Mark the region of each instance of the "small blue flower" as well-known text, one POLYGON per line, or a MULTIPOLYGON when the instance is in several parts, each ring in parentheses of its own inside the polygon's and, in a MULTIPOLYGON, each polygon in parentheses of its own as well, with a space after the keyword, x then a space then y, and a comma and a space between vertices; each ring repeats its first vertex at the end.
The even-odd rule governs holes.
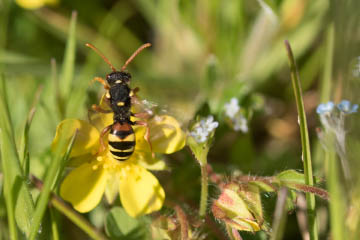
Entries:
POLYGON ((335 105, 332 101, 330 101, 326 103, 319 104, 316 110, 316 112, 320 115, 331 113, 331 112, 333 109, 335 105))
POLYGON ((337 106, 340 111, 346 114, 349 114, 357 112, 358 106, 359 108, 358 104, 351 104, 351 102, 347 100, 342 100, 337 106))

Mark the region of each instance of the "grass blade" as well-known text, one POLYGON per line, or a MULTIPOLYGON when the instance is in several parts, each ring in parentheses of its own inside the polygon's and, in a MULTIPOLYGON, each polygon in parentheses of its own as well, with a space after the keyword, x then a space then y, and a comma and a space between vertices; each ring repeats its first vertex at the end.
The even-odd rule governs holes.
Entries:
POLYGON ((5 190, 4 192, 9 221, 10 232, 12 239, 17 239, 17 232, 15 222, 16 222, 18 226, 25 235, 29 234, 34 207, 33 201, 28 188, 24 177, 15 143, 13 128, 11 123, 7 99, 6 87, 4 78, 0 75, 0 128, 1 134, 0 138, 1 144, 1 156, 4 174, 5 190))
POLYGON ((20 146, 19 147, 20 162, 23 168, 24 174, 25 177, 28 178, 30 165, 29 159, 30 161, 29 154, 29 143, 29 132, 30 128, 34 115, 36 111, 36 107, 39 101, 40 97, 43 88, 41 85, 36 92, 35 95, 33 102, 27 117, 24 128, 20 146))
POLYGON ((60 168, 61 170, 62 163, 67 161, 70 155, 71 150, 75 140, 77 133, 77 131, 68 144, 67 150, 64 156, 61 150, 64 149, 63 146, 66 146, 67 142, 65 139, 60 139, 59 143, 59 147, 54 155, 54 159, 51 164, 47 170, 47 174, 45 178, 44 185, 40 194, 35 210, 33 220, 30 231, 30 235, 29 239, 34 240, 36 237, 41 224, 42 219, 45 213, 49 200, 52 188, 55 182, 57 182, 57 176, 61 176, 60 168))
MULTIPOLYGON (((325 154, 325 158, 328 164, 328 172, 326 175, 329 192, 331 198, 330 205, 330 222, 332 238, 335 240, 349 239, 346 236, 344 231, 345 227, 344 223, 346 222, 345 217, 346 211, 343 210, 347 209, 346 204, 344 200, 344 195, 343 186, 341 186, 341 182, 339 174, 339 169, 341 169, 338 159, 337 159, 335 151, 331 149, 328 149, 325 154)), ((331 136, 329 139, 330 144, 333 144, 335 137, 331 136)))
POLYGON ((74 11, 72 13, 69 30, 69 33, 67 41, 64 59, 62 67, 61 76, 59 84, 61 96, 63 102, 61 103, 66 106, 67 104, 64 99, 68 99, 72 87, 72 83, 74 76, 75 55, 76 47, 76 27, 77 13, 78 12, 74 11))
MULTIPOLYGON (((329 148, 325 150, 325 161, 328 166, 328 171, 324 174, 326 174, 327 186, 331 198, 330 205, 330 221, 331 231, 333 239, 347 239, 346 233, 344 232, 345 226, 344 227, 345 220, 344 209, 346 209, 346 203, 343 190, 342 182, 339 175, 339 169, 342 169, 338 164, 338 160, 335 153, 333 149, 329 148)), ((332 87, 333 58, 334 52, 335 34, 334 25, 332 22, 328 27, 327 31, 326 48, 326 52, 324 70, 323 76, 321 82, 321 95, 320 102, 326 102, 330 100, 332 87)), ((330 136, 328 140, 328 146, 333 146, 335 136, 330 136)), ((323 151, 319 143, 319 151, 323 151)), ((321 159, 321 163, 324 163, 323 159, 321 159)))
MULTIPOLYGON (((2 165, 2 168, 4 176, 3 182, 4 186, 4 196, 7 214, 9 230, 9 234, 10 238, 15 240, 18 239, 17 234, 17 229, 15 219, 14 206, 14 202, 13 197, 11 193, 11 178, 7 176, 9 176, 11 170, 9 168, 6 163, 7 162, 3 160, 1 161, 2 165)), ((6 139, 2 130, 2 128, 0 128, 0 142, 1 158, 3 159, 7 158, 7 153, 3 150, 9 147, 8 144, 4 143, 4 139, 6 139)))
MULTIPOLYGON (((299 121, 301 138, 302 150, 302 158, 304 167, 305 183, 306 185, 313 186, 314 183, 313 176, 311 157, 310 146, 307 123, 303 100, 300 80, 298 72, 295 61, 289 42, 285 41, 286 50, 288 55, 292 82, 298 113, 298 117, 299 121)), ((306 193, 306 197, 308 213, 308 219, 310 238, 312 240, 316 240, 318 239, 316 218, 316 214, 315 210, 316 206, 315 199, 315 195, 310 193, 306 193)))
POLYGON ((273 231, 271 232, 271 236, 270 240, 279 240, 283 239, 283 235, 284 233, 287 216, 287 211, 286 200, 288 193, 288 189, 284 187, 278 192, 278 196, 276 204, 276 206, 274 214, 273 227, 273 231))

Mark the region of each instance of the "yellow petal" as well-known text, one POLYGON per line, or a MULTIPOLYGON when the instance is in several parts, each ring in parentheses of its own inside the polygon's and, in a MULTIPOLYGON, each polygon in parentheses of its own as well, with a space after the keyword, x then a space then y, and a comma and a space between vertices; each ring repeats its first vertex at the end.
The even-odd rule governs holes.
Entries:
POLYGON ((106 110, 111 110, 111 109, 108 103, 107 102, 106 98, 106 94, 103 94, 101 98, 99 106, 103 109, 106 110))
POLYGON ((135 151, 129 160, 129 161, 133 161, 134 164, 138 164, 147 169, 157 171, 164 170, 168 169, 168 168, 164 160, 163 159, 153 158, 152 159, 152 154, 149 152, 145 152, 140 150, 136 150, 138 151, 135 151))
MULTIPOLYGON (((77 129, 78 129, 78 133, 75 140, 70 156, 70 157, 74 157, 82 155, 89 153, 92 153, 97 151, 99 147, 99 131, 94 127, 90 124, 85 121, 80 120, 76 119, 66 119, 57 126, 56 133, 55 137, 52 144, 52 150, 55 150, 59 142, 60 138, 64 137, 64 139, 71 139, 77 129)), ((65 148, 63 151, 65 152, 65 148)))
POLYGON ((117 195, 119 191, 119 179, 114 173, 114 177, 108 177, 108 178, 105 189, 105 197, 108 203, 111 204, 114 202, 117 195))
POLYGON ((109 113, 105 114, 104 113, 92 112, 89 116, 91 124, 95 126, 99 131, 101 131, 106 127, 112 124, 113 122, 113 113, 109 113))
POLYGON ((75 169, 65 178, 60 188, 60 194, 62 198, 71 203, 76 210, 83 213, 90 211, 97 206, 101 199, 104 192, 107 179, 107 174, 106 170, 102 167, 97 167, 98 162, 94 161, 91 163, 86 163, 75 169))
MULTIPOLYGON (((150 140, 154 152, 170 154, 181 149, 185 146, 185 141, 186 137, 185 134, 180 127, 180 125, 175 118, 167 115, 163 115, 157 116, 147 122, 150 128, 150 140)), ((146 151, 150 151, 149 144, 145 141, 144 137, 145 133, 145 127, 138 127, 135 129, 137 140, 137 148, 146 151)))
POLYGON ((16 0, 16 3, 20 6, 24 8, 31 9, 36 9, 42 7, 45 3, 45 1, 43 0, 16 0))
POLYGON ((135 217, 153 212, 158 210, 162 207, 165 197, 165 193, 155 176, 144 168, 140 166, 130 165, 130 169, 128 170, 126 175, 120 180, 120 187, 119 189, 121 201, 124 208, 130 216, 135 217))

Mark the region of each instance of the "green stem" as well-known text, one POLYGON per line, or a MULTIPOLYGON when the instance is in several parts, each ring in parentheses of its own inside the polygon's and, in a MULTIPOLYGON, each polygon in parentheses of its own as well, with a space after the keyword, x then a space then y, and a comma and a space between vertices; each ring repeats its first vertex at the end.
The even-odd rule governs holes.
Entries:
MULTIPOLYGON (((345 213, 344 209, 346 209, 343 194, 340 177, 339 172, 340 167, 338 163, 338 159, 336 157, 336 153, 330 147, 325 153, 325 158, 328 164, 328 169, 326 177, 331 201, 330 202, 330 221, 332 237, 334 240, 338 240, 347 239, 344 232, 345 226, 344 227, 345 219, 345 213)), ((335 137, 333 136, 329 136, 329 146, 333 146, 335 137)))
POLYGON ((273 231, 271 232, 271 236, 270 240, 279 240, 283 239, 284 232, 287 218, 287 207, 286 203, 288 192, 287 188, 283 187, 278 193, 278 196, 274 214, 273 227, 273 231))
MULTIPOLYGON (((290 66, 292 83, 294 91, 299 118, 300 129, 301 137, 301 142, 303 151, 302 154, 304 168, 305 182, 308 186, 314 186, 312 167, 310 148, 306 116, 303 103, 301 86, 300 79, 292 51, 289 43, 286 39, 285 44, 289 60, 289 64, 290 66)), ((316 217, 316 211, 315 213, 316 206, 315 199, 315 195, 310 193, 306 193, 307 210, 308 216, 309 235, 311 240, 318 240, 316 217)))
MULTIPOLYGON (((108 239, 93 226, 82 216, 76 212, 63 201, 63 200, 53 193, 51 195, 50 201, 51 205, 68 218, 76 225, 81 229, 93 239, 104 240, 108 239)), ((35 176, 32 176, 32 180, 37 189, 42 190, 44 186, 41 180, 37 179, 35 176)))
POLYGON ((81 229, 93 239, 96 239, 103 240, 107 238, 104 236, 97 230, 84 218, 73 210, 58 197, 54 195, 53 195, 51 199, 51 203, 53 207, 54 207, 73 222, 76 225, 81 229))
POLYGON ((207 165, 206 160, 204 164, 204 162, 200 165, 201 171, 201 191, 200 206, 199 215, 200 217, 204 217, 206 214, 207 205, 208 193, 208 178, 207 169, 207 165))
POLYGON ((57 223, 55 214, 56 214, 54 209, 52 208, 48 209, 50 210, 51 223, 52 237, 53 240, 58 240, 60 239, 59 234, 58 225, 57 223))

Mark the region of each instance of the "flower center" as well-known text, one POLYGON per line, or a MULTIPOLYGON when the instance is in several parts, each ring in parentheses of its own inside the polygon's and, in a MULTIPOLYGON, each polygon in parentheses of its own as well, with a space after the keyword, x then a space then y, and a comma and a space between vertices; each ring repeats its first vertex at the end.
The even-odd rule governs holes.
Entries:
POLYGON ((111 174, 115 175, 121 180, 130 174, 136 176, 140 174, 141 168, 135 164, 129 161, 120 162, 120 161, 115 160, 107 155, 106 153, 105 155, 103 155, 97 156, 93 166, 93 170, 96 170, 101 167, 106 170, 111 174))

